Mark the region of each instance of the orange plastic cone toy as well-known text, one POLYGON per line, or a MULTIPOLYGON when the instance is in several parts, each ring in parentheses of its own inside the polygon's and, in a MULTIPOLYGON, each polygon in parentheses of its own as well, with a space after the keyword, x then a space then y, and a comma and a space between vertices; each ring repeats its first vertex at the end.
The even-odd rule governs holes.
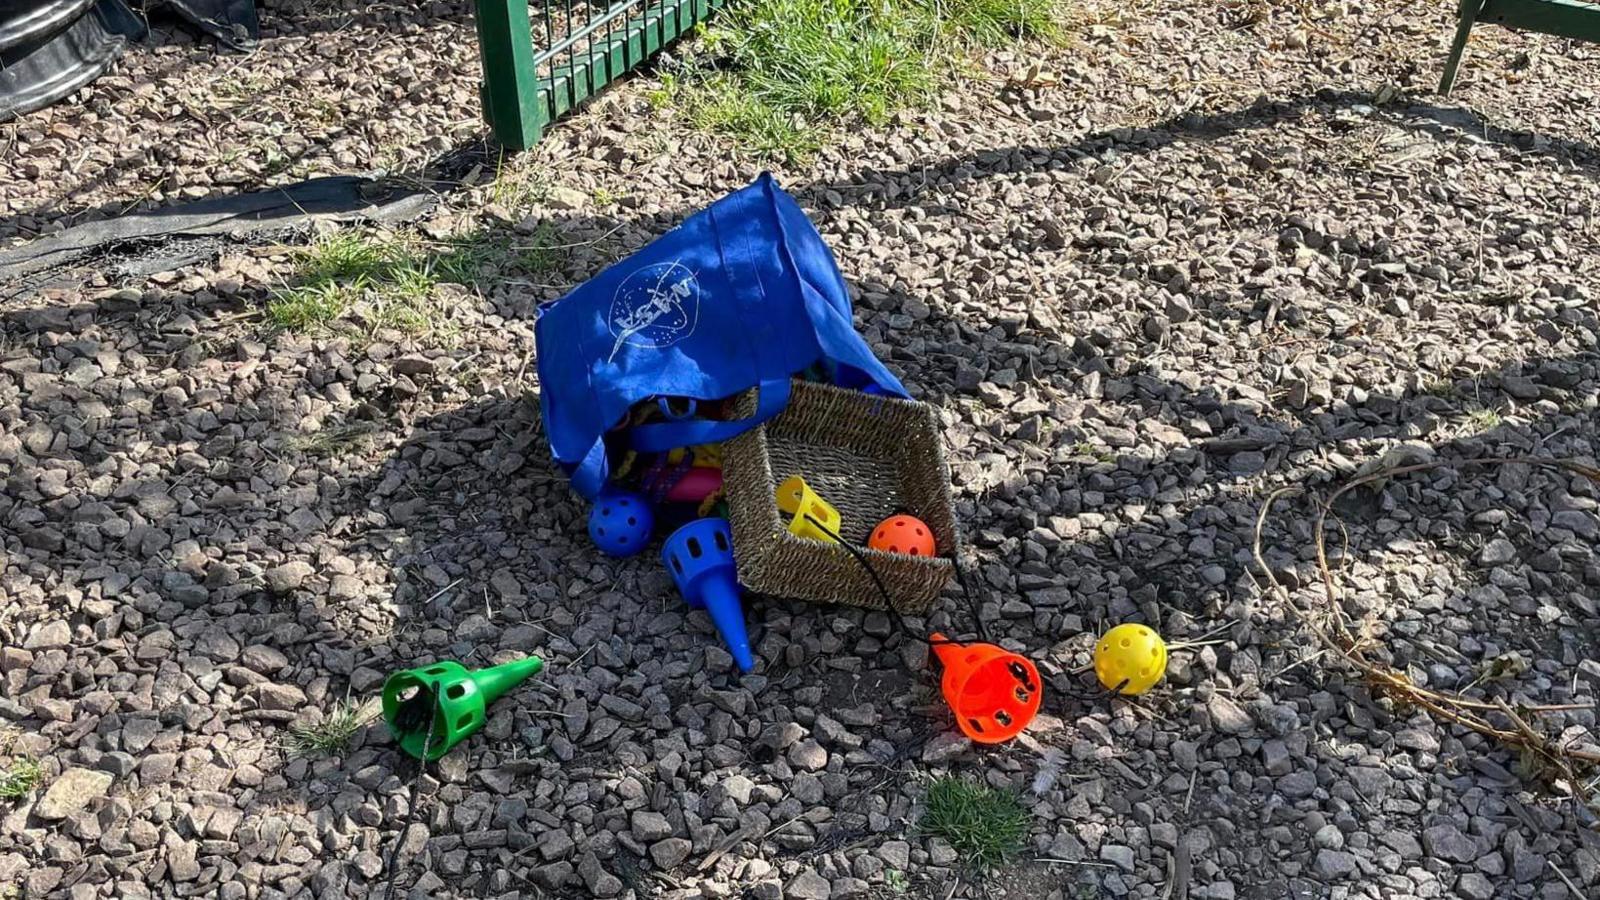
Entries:
POLYGON ((1026 658, 989 643, 938 643, 949 639, 937 633, 932 636, 934 650, 944 667, 941 688, 962 732, 978 743, 1001 743, 1014 737, 1023 730, 1036 715, 1042 701, 1042 685, 1034 664, 1026 658))

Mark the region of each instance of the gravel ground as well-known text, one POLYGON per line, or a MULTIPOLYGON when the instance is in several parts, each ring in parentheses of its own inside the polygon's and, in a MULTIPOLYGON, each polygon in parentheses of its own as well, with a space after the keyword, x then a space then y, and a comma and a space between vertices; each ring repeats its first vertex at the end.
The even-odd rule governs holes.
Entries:
MULTIPOLYGON (((1292 612, 1262 589, 1250 554, 1255 518, 1270 490, 1299 483, 1317 494, 1382 462, 1524 454, 1595 458, 1600 380, 1594 48, 1483 29, 1451 101, 1430 96, 1450 30, 1443 4, 1308 4, 1303 12, 1193 1, 1148 14, 1084 6, 1068 49, 998 56, 937 106, 779 172, 820 226, 858 292, 860 327, 917 395, 941 407, 962 525, 971 539, 988 630, 1036 659, 1047 682, 1046 713, 1014 744, 982 750, 953 735, 919 644, 881 615, 758 599, 747 604, 759 668, 736 678, 705 617, 687 614, 655 560, 600 557, 538 434, 531 311, 757 170, 642 104, 647 82, 612 92, 492 185, 454 193, 424 232, 524 239, 553 223, 563 252, 543 275, 443 288, 461 330, 455 341, 301 336, 269 330, 258 311, 290 265, 282 247, 231 247, 212 264, 14 302, 0 310, 0 495, 3 761, 35 757, 47 772, 40 792, 0 809, 0 879, 28 897, 358 897, 394 896, 1256 898, 1582 898, 1600 895, 1600 840, 1594 813, 1481 737, 1379 698, 1331 661, 1292 612), (283 729, 374 691, 387 671, 441 657, 484 665, 530 651, 551 663, 473 738, 420 777, 375 724, 339 757, 286 754, 283 729), (916 823, 927 780, 951 771, 1021 792, 1035 818, 1026 852, 999 873, 978 877, 916 823), (1095 632, 1126 619, 1200 645, 1175 653, 1166 684, 1133 704, 1098 697, 1084 671, 1095 632), (1034 87, 1005 83, 1038 63, 1034 87)), ((1515 466, 1409 476, 1346 497, 1336 564, 1346 612, 1369 623, 1375 650, 1418 684, 1534 703, 1591 703, 1600 688, 1596 485, 1515 466)), ((1320 605, 1306 495, 1279 504, 1263 535, 1269 564, 1302 606, 1320 605)), ((410 61, 428 91, 470 92, 470 71, 420 69, 428 26, 391 41, 354 25, 318 41, 367 41, 410 61)), ((20 206, 62 213, 146 196, 121 178, 85 187, 50 177, 20 206)), ((309 141, 330 166, 380 151, 375 131, 309 141)), ((1592 709, 1544 716, 1544 727, 1579 746, 1598 743, 1592 709)), ((225 185, 176 156, 158 201, 225 185)), ((460 99, 404 144, 425 150, 472 110, 460 99)), ((955 598, 922 627, 971 631, 955 598)), ((87 115, 55 109, 18 126, 42 133, 87 115)), ((319 90, 357 81, 325 55, 319 90)), ((90 110, 130 91, 105 81, 90 89, 90 110)), ((346 100, 364 119, 376 99, 356 88, 346 100)), ((84 147, 115 156, 120 137, 84 147)))

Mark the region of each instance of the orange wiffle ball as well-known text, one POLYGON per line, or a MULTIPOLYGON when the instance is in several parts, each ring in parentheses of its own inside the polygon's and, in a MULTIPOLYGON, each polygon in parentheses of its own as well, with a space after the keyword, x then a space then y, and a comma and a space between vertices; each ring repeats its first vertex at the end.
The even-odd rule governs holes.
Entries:
POLYGON ((930 528, 922 521, 914 516, 898 514, 888 518, 875 527, 868 541, 869 548, 885 552, 930 557, 937 555, 936 543, 930 528))

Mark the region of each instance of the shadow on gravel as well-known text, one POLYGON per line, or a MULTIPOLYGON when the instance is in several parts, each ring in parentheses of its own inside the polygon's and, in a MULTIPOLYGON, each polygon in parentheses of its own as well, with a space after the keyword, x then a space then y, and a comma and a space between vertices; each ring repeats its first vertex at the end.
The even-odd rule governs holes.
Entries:
MULTIPOLYGON (((938 190, 960 181, 1020 174, 1038 168, 1049 169, 1114 148, 1120 156, 1152 152, 1180 140, 1214 140, 1242 131, 1266 128, 1313 113, 1331 114, 1333 128, 1353 128, 1364 122, 1378 122, 1422 134, 1440 142, 1489 141, 1600 173, 1600 149, 1589 143, 1549 137, 1532 131, 1494 127, 1466 108, 1397 101, 1377 108, 1366 94, 1328 89, 1285 101, 1262 100, 1237 110, 1210 114, 1188 113, 1141 128, 1120 128, 1091 133, 1068 145, 1003 148, 955 157, 911 170, 893 171, 863 169, 846 181, 789 186, 811 208, 826 208, 835 196, 856 209, 877 210, 919 206, 932 215, 962 215, 962 211, 941 200, 938 190), (911 175, 922 178, 924 189, 884 196, 873 185, 892 184, 911 175), (1348 118, 1357 111, 1370 118, 1348 118)), ((478 164, 491 164, 498 152, 480 138, 451 148, 416 171, 387 176, 384 180, 417 185, 444 195, 460 187, 460 178, 478 164)), ((127 202, 113 202, 70 211, 70 221, 81 222, 121 214, 131 208, 127 202)), ((54 206, 41 206, 0 220, 0 235, 14 231, 22 220, 65 212, 54 206)), ((114 164, 92 182, 90 187, 108 185, 123 178, 123 170, 114 164)), ((235 196, 238 189, 218 188, 198 198, 185 198, 185 203, 235 196)), ((123 161, 130 167, 144 164, 144 157, 128 157, 123 161)), ((329 22, 339 21, 340 14, 330 14, 329 22)), ((253 190, 265 188, 265 183, 249 186, 253 190)))
POLYGON ((1442 143, 1493 143, 1600 174, 1600 147, 1590 143, 1549 136, 1525 129, 1506 129, 1491 124, 1468 108, 1399 99, 1378 106, 1367 93, 1324 89, 1284 101, 1262 98, 1248 106, 1226 112, 1186 113, 1149 125, 1109 129, 1087 135, 1069 145, 1009 147, 958 156, 904 170, 862 169, 846 181, 795 188, 794 192, 817 201, 827 191, 837 192, 853 207, 873 210, 920 206, 931 215, 960 215, 963 211, 942 201, 938 190, 953 183, 1052 168, 1112 149, 1121 157, 1152 152, 1179 141, 1216 139, 1318 114, 1328 117, 1330 128, 1347 129, 1374 122, 1420 134, 1442 143), (873 186, 920 178, 924 182, 921 190, 885 195, 873 186))

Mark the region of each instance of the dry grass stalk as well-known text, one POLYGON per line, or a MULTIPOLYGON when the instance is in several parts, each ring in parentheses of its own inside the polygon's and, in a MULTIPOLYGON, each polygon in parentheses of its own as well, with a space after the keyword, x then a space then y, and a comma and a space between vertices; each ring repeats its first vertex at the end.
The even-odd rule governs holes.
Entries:
POLYGON ((1480 459, 1430 462, 1383 469, 1350 480, 1319 504, 1314 534, 1317 562, 1327 608, 1321 617, 1299 606, 1266 563, 1262 548, 1262 534, 1268 514, 1278 499, 1301 490, 1298 486, 1283 487, 1267 497, 1256 519, 1253 546, 1254 558, 1275 594, 1308 626, 1322 644, 1360 674, 1373 691, 1493 739, 1519 752, 1528 773, 1542 775, 1551 785, 1598 809, 1593 791, 1585 785, 1584 775, 1600 768, 1600 753, 1556 743, 1527 721, 1532 714, 1588 707, 1588 703, 1513 707, 1500 698, 1488 703, 1455 693, 1432 691, 1415 684, 1402 672, 1370 659, 1366 651, 1375 641, 1367 621, 1354 629, 1339 602, 1339 590, 1328 560, 1325 529, 1334 504, 1346 494, 1358 488, 1392 478, 1436 470, 1517 464, 1572 473, 1600 484, 1600 469, 1571 460, 1528 457, 1493 457, 1480 459), (1509 722, 1509 728, 1496 724, 1488 718, 1496 712, 1509 722))

